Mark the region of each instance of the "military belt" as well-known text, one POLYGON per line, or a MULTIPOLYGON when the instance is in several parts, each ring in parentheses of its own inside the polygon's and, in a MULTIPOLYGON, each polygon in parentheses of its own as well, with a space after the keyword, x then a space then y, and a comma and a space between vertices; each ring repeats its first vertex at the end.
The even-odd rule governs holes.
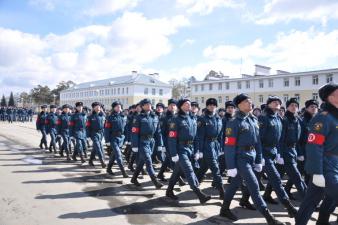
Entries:
POLYGON ((153 138, 153 135, 141 135, 140 138, 142 140, 149 140, 153 138))
POLYGON ((291 143, 293 144, 287 144, 287 147, 290 148, 295 148, 296 147, 296 143, 291 143))
POLYGON ((192 145, 193 144, 193 140, 189 140, 187 141, 179 141, 179 144, 184 145, 192 145))
POLYGON ((255 146, 238 146, 238 149, 241 150, 246 151, 250 151, 255 150, 255 146))
POLYGON ((122 135, 122 132, 112 132, 112 134, 114 137, 118 137, 122 135))
POLYGON ((216 137, 206 137, 206 140, 211 141, 217 141, 219 139, 216 137))

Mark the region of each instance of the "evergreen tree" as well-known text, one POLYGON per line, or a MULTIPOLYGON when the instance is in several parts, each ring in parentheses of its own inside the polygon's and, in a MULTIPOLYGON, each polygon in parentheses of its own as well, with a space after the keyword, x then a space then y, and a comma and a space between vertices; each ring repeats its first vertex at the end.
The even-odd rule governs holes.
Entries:
POLYGON ((14 95, 13 97, 13 92, 11 92, 10 97, 8 102, 8 106, 10 107, 14 107, 15 106, 14 95))
POLYGON ((6 107, 7 105, 6 99, 4 95, 3 94, 1 101, 1 105, 0 103, 1 107, 6 107))

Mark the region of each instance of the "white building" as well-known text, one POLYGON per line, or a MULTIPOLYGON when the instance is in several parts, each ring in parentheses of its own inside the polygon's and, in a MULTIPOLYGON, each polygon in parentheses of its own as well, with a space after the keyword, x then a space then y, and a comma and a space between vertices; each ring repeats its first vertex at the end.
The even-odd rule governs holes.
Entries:
POLYGON ((145 98, 149 98, 153 104, 160 102, 166 104, 169 98, 171 98, 172 92, 172 87, 169 85, 157 79, 158 74, 148 75, 140 74, 133 70, 132 74, 128 75, 111 78, 103 80, 81 83, 61 92, 60 95, 60 106, 67 103, 72 105, 81 100, 85 106, 91 106, 92 102, 97 101, 102 103, 109 108, 112 102, 117 100, 121 102, 125 108, 140 101, 145 98))
POLYGON ((293 97, 298 98, 302 108, 306 100, 311 99, 316 99, 320 101, 318 94, 318 89, 323 85, 329 82, 338 82, 338 68, 322 70, 293 73, 277 70, 277 74, 270 74, 270 68, 265 66, 255 65, 255 75, 247 75, 243 74, 241 78, 233 78, 225 77, 209 78, 202 81, 196 81, 191 84, 191 99, 200 103, 203 108, 207 99, 212 97, 217 99, 220 107, 224 107, 224 103, 229 100, 233 100, 235 96, 241 93, 246 93, 251 96, 253 101, 257 107, 266 102, 269 95, 276 95, 281 97, 284 102, 293 97))

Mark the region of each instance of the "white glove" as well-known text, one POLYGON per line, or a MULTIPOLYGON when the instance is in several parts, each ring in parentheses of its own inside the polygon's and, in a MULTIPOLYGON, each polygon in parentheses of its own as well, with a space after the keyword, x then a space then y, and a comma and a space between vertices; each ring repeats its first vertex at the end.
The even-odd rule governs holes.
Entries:
POLYGON ((255 171, 260 173, 261 172, 263 167, 262 164, 256 164, 255 163, 254 168, 255 171))
POLYGON ((280 157, 280 154, 277 154, 276 161, 277 164, 284 165, 284 161, 283 158, 280 157))
POLYGON ((138 153, 138 148, 136 147, 132 147, 132 151, 136 153, 137 151, 138 153))
POLYGON ((265 165, 265 160, 266 159, 262 158, 262 162, 261 163, 264 168, 265 165))
POLYGON ((202 159, 203 157, 203 152, 199 152, 199 159, 202 159))
POLYGON ((313 177, 312 181, 314 185, 318 186, 319 187, 325 187, 325 179, 323 175, 319 174, 314 174, 313 177))
POLYGON ((200 157, 200 153, 196 153, 194 156, 194 160, 197 161, 198 161, 199 157, 200 157))
POLYGON ((158 147, 157 151, 162 152, 162 146, 158 146, 158 147))
POLYGON ((171 158, 174 163, 175 161, 175 163, 179 161, 179 157, 180 156, 176 155, 171 158))
POLYGON ((230 177, 236 177, 237 175, 237 169, 235 168, 233 169, 231 169, 227 170, 227 175, 230 177))
POLYGON ((218 155, 219 156, 224 155, 224 151, 220 151, 218 155))
POLYGON ((108 142, 107 141, 106 146, 110 147, 110 142, 108 142))
POLYGON ((165 153, 166 151, 166 149, 163 145, 162 147, 162 152, 165 153))
POLYGON ((164 153, 162 150, 161 155, 163 162, 165 161, 166 157, 165 151, 164 153))
POLYGON ((299 161, 304 161, 305 160, 304 156, 298 156, 297 159, 299 161))
POLYGON ((128 145, 128 142, 126 141, 125 140, 124 145, 128 145))

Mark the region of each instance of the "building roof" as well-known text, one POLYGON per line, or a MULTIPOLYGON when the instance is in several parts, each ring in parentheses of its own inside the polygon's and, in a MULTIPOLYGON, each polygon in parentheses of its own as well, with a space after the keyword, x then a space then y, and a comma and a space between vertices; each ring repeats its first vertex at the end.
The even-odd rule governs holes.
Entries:
POLYGON ((74 85, 74 86, 66 90, 82 89, 98 87, 111 86, 119 85, 132 84, 150 84, 164 86, 170 86, 170 85, 164 82, 163 82, 152 76, 143 74, 130 74, 132 75, 127 75, 110 78, 102 80, 98 80, 94 81, 86 82, 74 85))

